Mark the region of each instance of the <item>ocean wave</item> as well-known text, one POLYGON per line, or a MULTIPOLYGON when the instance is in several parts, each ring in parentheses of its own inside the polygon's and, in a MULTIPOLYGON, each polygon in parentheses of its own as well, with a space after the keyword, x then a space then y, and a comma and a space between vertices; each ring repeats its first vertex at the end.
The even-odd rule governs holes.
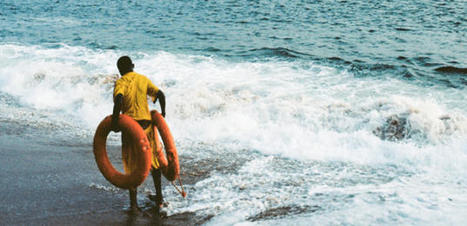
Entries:
MULTIPOLYGON (((360 149, 364 152, 370 151, 365 146, 381 148, 389 142, 418 146, 445 144, 465 136, 467 129, 465 113, 467 109, 460 94, 464 91, 444 89, 436 90, 425 87, 415 86, 396 79, 373 77, 359 77, 349 71, 304 61, 271 60, 266 62, 232 62, 211 57, 175 54, 164 52, 146 53, 134 52, 134 59, 137 71, 148 76, 154 83, 167 93, 167 118, 178 140, 196 140, 207 143, 218 143, 228 146, 233 145, 270 154, 309 159, 334 158, 351 150, 360 149), (318 150, 320 154, 314 155, 304 150, 318 150), (393 120, 400 122, 399 127, 393 127, 393 120), (426 93, 432 93, 431 99, 426 99, 426 93)), ((7 96, 1 103, 13 111, 22 106, 41 112, 48 112, 58 119, 46 118, 54 123, 66 122, 78 125, 92 135, 92 131, 101 119, 112 113, 112 90, 117 71, 114 64, 120 53, 116 50, 97 51, 79 47, 63 46, 59 48, 45 48, 37 46, 10 45, 0 46, 4 50, 0 60, 5 63, 0 69, 0 91, 7 96)), ((345 155, 350 161, 360 161, 345 155)), ((157 104, 150 108, 158 108, 157 104)), ((4 109, 1 114, 7 114, 4 109)))
POLYGON ((351 62, 340 58, 331 57, 331 61, 338 63, 347 68, 358 76, 365 77, 369 76, 378 77, 392 77, 405 80, 422 86, 443 86, 451 88, 463 89, 467 83, 463 77, 466 72, 465 68, 462 68, 450 66, 440 66, 444 64, 435 62, 431 57, 414 57, 398 56, 395 62, 390 64, 375 62, 369 62, 357 59, 351 62))
POLYGON ((286 48, 280 47, 274 48, 265 47, 261 48, 255 49, 250 49, 247 54, 242 54, 243 57, 252 57, 267 58, 274 57, 288 59, 286 58, 294 59, 292 58, 297 58, 310 57, 310 55, 308 54, 286 48))

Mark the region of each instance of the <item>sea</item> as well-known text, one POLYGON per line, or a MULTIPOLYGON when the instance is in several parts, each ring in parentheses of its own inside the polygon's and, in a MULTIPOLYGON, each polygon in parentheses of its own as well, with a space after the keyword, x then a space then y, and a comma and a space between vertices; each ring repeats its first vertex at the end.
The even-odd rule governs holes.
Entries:
MULTIPOLYGON (((92 153, 92 143, 95 130, 102 119, 113 112, 112 90, 119 73, 115 63, 120 56, 128 55, 132 58, 137 72, 145 75, 166 94, 166 120, 173 134, 181 159, 195 161, 197 169, 181 166, 182 175, 197 173, 201 175, 195 183, 184 185, 189 197, 184 199, 170 186, 164 186, 167 216, 191 212, 206 225, 466 225, 467 218, 467 2, 463 0, 438 1, 434 0, 287 0, 217 0, 168 1, 130 0, 119 1, 63 0, 1 0, 0 7, 0 135, 2 146, 23 142, 33 145, 83 146, 80 153, 92 153)), ((127 193, 108 183, 91 181, 86 184, 97 193, 127 193)), ((120 135, 112 132, 107 144, 120 145, 120 135)), ((149 192, 153 188, 150 182, 141 189, 149 192)), ((2 214, 13 214, 3 204, 2 214)), ((160 110, 159 105, 150 103, 150 108, 160 110)), ((96 166, 95 177, 102 177, 96 166)), ((67 155, 66 149, 56 153, 67 155)))

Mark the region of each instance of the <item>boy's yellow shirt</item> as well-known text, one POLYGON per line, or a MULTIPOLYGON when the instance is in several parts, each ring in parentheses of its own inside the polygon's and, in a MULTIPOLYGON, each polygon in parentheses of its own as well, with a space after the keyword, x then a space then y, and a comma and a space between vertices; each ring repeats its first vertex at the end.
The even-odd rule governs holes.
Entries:
POLYGON ((128 115, 136 120, 151 120, 149 109, 147 95, 151 96, 153 100, 156 98, 159 88, 154 85, 146 76, 133 72, 129 72, 124 75, 116 81, 113 96, 114 94, 114 99, 118 94, 122 94, 123 98, 122 105, 122 113, 128 115))

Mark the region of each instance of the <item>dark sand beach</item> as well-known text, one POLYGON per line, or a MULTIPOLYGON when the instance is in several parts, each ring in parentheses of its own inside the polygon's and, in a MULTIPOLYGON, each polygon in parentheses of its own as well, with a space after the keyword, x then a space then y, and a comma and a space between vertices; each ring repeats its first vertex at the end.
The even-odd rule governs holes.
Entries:
MULTIPOLYGON (((92 140, 87 144, 77 144, 70 140, 69 145, 63 144, 44 144, 41 140, 51 139, 44 136, 28 137, 23 139, 7 134, 1 134, 0 139, 1 146, 0 153, 3 157, 0 159, 2 184, 0 188, 0 225, 156 225, 162 223, 162 225, 194 225, 202 223, 203 219, 197 219, 194 213, 184 213, 166 217, 158 218, 154 216, 154 205, 147 195, 140 191, 138 195, 139 202, 142 212, 137 215, 130 215, 127 211, 129 203, 127 191, 115 187, 106 181, 97 168, 92 150, 92 140)), ((206 170, 183 175, 184 184, 192 184, 208 172, 206 170)), ((118 146, 109 147, 109 153, 111 160, 118 168, 121 164, 118 158, 120 150, 118 146)), ((187 171, 196 163, 192 161, 186 161, 183 170, 187 171)), ((152 186, 152 178, 148 177, 145 182, 152 186)), ((164 186, 171 186, 164 178, 164 186)))

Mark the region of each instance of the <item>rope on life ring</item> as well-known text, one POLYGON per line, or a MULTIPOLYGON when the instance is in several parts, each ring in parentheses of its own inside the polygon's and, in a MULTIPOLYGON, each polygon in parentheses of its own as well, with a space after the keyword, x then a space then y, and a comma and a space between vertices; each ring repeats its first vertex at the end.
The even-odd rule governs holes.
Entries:
POLYGON ((131 172, 127 174, 123 174, 116 170, 109 160, 106 148, 106 143, 107 137, 110 132, 111 124, 111 115, 108 116, 101 122, 96 130, 94 137, 93 150, 96 162, 100 171, 107 180, 114 185, 120 188, 127 189, 136 187, 143 183, 143 182, 148 175, 151 167, 151 147, 146 135, 140 125, 133 119, 129 116, 122 114, 119 117, 118 125, 122 133, 126 133, 132 138, 134 143, 138 145, 139 154, 136 155, 137 167, 131 172))
POLYGON ((167 180, 169 180, 179 193, 184 197, 186 197, 186 192, 184 191, 180 176, 180 168, 178 156, 177 151, 173 137, 169 129, 165 120, 161 114, 155 110, 151 110, 151 116, 154 128, 156 146, 156 151, 155 153, 159 163, 162 173, 167 180), (165 155, 162 150, 162 146, 158 136, 158 131, 160 135, 164 144, 165 150, 165 155), (176 186, 174 182, 178 178, 181 188, 181 190, 176 186))

